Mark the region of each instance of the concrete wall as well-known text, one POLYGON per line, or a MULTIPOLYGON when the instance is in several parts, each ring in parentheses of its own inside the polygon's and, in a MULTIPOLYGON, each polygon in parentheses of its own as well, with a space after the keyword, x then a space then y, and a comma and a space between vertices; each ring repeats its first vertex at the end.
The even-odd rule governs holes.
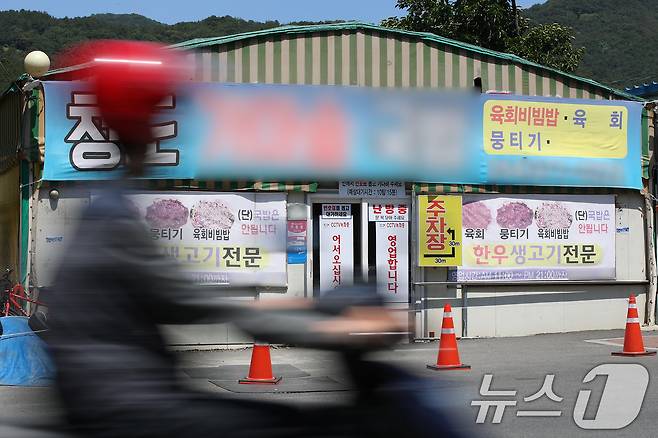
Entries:
POLYGON ((445 299, 430 300, 430 309, 426 311, 427 327, 424 336, 428 336, 430 331, 434 331, 438 337, 440 331, 444 302, 450 302, 453 306, 453 313, 456 332, 468 337, 499 337, 522 336, 537 334, 589 330, 625 328, 629 293, 636 293, 640 320, 645 318, 646 286, 639 284, 621 284, 619 285, 580 285, 532 286, 468 287, 467 292, 467 333, 461 331, 463 318, 462 297, 464 291, 440 294, 445 299))
POLYGON ((30 274, 32 281, 37 287, 50 286, 54 280, 61 258, 65 256, 66 248, 75 232, 77 219, 80 213, 89 203, 89 191, 84 188, 73 186, 58 189, 61 198, 55 201, 49 198, 49 188, 43 188, 38 191, 36 204, 33 208, 34 214, 33 231, 31 235, 32 241, 30 247, 34 249, 34 256, 31 260, 30 269, 30 274))

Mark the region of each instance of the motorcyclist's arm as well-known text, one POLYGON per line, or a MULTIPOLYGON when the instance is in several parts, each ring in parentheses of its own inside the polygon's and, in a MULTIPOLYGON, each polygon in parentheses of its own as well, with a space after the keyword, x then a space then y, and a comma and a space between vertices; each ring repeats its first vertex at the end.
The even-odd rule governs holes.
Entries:
POLYGON ((147 238, 138 222, 128 220, 114 224, 120 229, 125 241, 112 246, 109 251, 117 266, 122 266, 122 276, 139 283, 130 289, 137 293, 144 306, 158 324, 176 324, 232 322, 258 339, 279 343, 340 348, 347 343, 362 344, 372 342, 360 335, 365 331, 375 333, 399 328, 381 306, 381 299, 371 295, 364 295, 355 288, 345 293, 338 293, 317 302, 302 299, 258 304, 230 300, 220 296, 217 289, 198 286, 185 277, 174 260, 161 254, 158 247, 147 238), (355 307, 380 310, 370 312, 354 312, 355 307))
POLYGON ((233 320, 254 311, 244 304, 223 298, 216 288, 203 287, 195 284, 186 277, 175 260, 162 254, 161 249, 146 236, 140 223, 128 217, 114 220, 107 225, 110 229, 107 234, 115 236, 110 244, 103 249, 111 266, 119 267, 115 271, 122 281, 131 283, 129 289, 135 293, 142 306, 151 316, 156 323, 163 324, 218 323, 233 320))

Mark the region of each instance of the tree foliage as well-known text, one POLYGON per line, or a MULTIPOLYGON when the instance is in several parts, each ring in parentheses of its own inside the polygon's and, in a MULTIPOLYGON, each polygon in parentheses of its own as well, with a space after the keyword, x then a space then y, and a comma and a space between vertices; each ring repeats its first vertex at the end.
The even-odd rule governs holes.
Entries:
POLYGON ((398 0, 396 6, 398 9, 406 9, 407 15, 400 18, 396 17, 391 17, 382 21, 381 25, 387 27, 426 32, 434 33, 438 35, 447 36, 453 34, 453 21, 454 11, 452 6, 448 0, 398 0))
POLYGON ((407 13, 402 17, 392 17, 382 21, 383 26, 423 32, 429 32, 449 38, 503 52, 511 52, 537 63, 568 72, 576 71, 584 52, 583 48, 574 47, 572 29, 558 24, 544 24, 532 26, 517 7, 515 1, 501 0, 398 0, 396 6, 407 13))
POLYGON ((580 48, 574 48, 573 44, 574 38, 569 27, 554 23, 552 24, 545 24, 532 27, 518 38, 512 40, 510 46, 512 52, 524 58, 568 72, 574 72, 578 67, 584 53, 584 49, 580 48))

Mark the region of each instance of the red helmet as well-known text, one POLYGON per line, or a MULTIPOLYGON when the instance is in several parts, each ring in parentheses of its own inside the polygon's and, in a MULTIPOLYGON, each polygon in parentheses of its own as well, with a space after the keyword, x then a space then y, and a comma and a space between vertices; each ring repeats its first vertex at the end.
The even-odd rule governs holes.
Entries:
POLYGON ((109 128, 115 131, 124 145, 145 144, 153 141, 151 130, 151 124, 159 103, 169 95, 174 94, 176 86, 184 77, 181 59, 177 52, 155 43, 113 40, 102 40, 83 44, 68 52, 66 62, 85 65, 86 69, 81 69, 78 79, 83 77, 91 79, 92 92, 96 95, 101 117, 109 128))

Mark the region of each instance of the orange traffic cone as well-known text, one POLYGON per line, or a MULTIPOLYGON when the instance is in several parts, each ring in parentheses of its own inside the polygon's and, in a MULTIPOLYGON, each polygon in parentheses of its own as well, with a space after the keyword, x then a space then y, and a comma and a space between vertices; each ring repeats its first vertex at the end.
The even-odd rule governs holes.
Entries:
POLYGON ((645 350, 641 333, 639 318, 636 301, 634 294, 630 294, 629 301, 623 349, 621 352, 613 352, 610 354, 617 356, 641 356, 656 355, 656 351, 649 351, 645 350))
POLYGON ((239 384, 252 384, 256 383, 265 384, 277 384, 282 378, 273 376, 269 344, 264 344, 254 343, 253 348, 249 372, 247 377, 239 380, 239 384))
POLYGON ((427 365, 428 368, 436 370, 460 370, 471 369, 470 365, 466 365, 461 363, 458 350, 450 304, 445 304, 444 309, 438 356, 436 365, 432 364, 427 365))

